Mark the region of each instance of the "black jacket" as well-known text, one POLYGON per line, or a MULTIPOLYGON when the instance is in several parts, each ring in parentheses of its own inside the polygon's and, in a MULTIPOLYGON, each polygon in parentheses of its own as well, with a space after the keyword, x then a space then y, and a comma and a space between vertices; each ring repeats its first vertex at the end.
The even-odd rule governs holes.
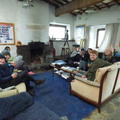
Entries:
POLYGON ((3 65, 0 65, 0 84, 3 83, 7 82, 13 79, 11 76, 12 72, 13 74, 14 67, 11 65, 7 63, 3 65))

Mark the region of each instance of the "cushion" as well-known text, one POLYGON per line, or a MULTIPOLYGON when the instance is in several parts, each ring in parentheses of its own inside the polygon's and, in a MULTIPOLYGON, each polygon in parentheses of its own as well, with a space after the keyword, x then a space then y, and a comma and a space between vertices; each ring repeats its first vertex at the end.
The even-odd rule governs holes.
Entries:
POLYGON ((21 83, 16 86, 13 86, 3 89, 0 90, 0 98, 8 97, 11 96, 16 95, 22 92, 26 92, 26 88, 25 83, 21 83))
POLYGON ((18 93, 25 92, 26 92, 26 88, 25 83, 21 83, 15 86, 16 90, 17 88, 18 93))
POLYGON ((0 120, 6 119, 10 118, 9 119, 19 113, 27 108, 31 105, 33 104, 33 98, 26 92, 22 92, 24 93, 21 93, 17 95, 12 96, 3 98, 0 98, 0 120))
POLYGON ((95 82, 101 83, 100 82, 104 74, 108 71, 109 71, 115 67, 117 65, 111 65, 106 67, 100 68, 98 68, 96 72, 95 78, 95 82))
POLYGON ((40 101, 35 101, 35 103, 27 109, 26 109, 22 112, 21 113, 16 115, 12 120, 60 120, 60 119, 59 115, 58 115, 50 109, 43 104, 40 103, 40 101))

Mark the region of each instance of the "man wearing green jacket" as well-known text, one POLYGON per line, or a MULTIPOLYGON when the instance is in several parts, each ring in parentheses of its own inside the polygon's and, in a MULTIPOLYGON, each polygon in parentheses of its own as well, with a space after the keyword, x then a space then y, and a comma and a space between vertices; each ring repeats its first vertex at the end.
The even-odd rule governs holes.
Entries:
POLYGON ((96 72, 98 68, 99 68, 111 65, 112 64, 99 58, 98 57, 98 52, 96 50, 92 50, 90 54, 90 59, 92 62, 87 72, 86 73, 86 74, 81 76, 82 78, 86 78, 86 76, 88 80, 93 81, 94 81, 96 72))

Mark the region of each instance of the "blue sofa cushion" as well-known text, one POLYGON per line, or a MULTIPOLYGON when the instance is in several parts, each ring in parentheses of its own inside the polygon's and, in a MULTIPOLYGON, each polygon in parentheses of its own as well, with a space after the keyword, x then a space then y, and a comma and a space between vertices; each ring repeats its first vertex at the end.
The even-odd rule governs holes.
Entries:
POLYGON ((60 120, 59 116, 55 113, 49 109, 45 106, 43 105, 39 102, 35 101, 35 103, 27 109, 22 112, 14 117, 12 120, 60 120))
POLYGON ((12 96, 3 98, 0 98, 0 120, 1 120, 13 117, 14 116, 27 108, 31 105, 33 104, 33 98, 26 92, 22 92, 24 93, 21 93, 17 95, 12 96))

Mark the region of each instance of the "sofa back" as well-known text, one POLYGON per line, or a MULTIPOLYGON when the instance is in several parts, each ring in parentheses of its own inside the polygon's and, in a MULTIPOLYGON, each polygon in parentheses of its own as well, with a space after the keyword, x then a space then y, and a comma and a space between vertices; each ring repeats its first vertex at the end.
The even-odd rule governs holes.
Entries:
POLYGON ((120 62, 116 62, 118 63, 115 63, 109 66, 101 68, 99 68, 96 72, 95 82, 97 82, 101 84, 103 82, 101 81, 105 81, 103 83, 102 96, 101 100, 102 102, 110 96, 115 92, 119 90, 120 88, 120 72, 118 72, 120 68, 120 62), (115 83, 116 81, 116 85, 115 83))
POLYGON ((117 78, 117 80, 114 92, 117 92, 120 88, 120 62, 117 62, 115 63, 118 69, 118 74, 116 80, 117 78))
POLYGON ((114 86, 116 78, 116 76, 118 71, 118 67, 116 65, 112 65, 108 70, 104 79, 103 88, 102 93, 102 97, 101 101, 103 101, 112 95, 112 93, 114 86))

